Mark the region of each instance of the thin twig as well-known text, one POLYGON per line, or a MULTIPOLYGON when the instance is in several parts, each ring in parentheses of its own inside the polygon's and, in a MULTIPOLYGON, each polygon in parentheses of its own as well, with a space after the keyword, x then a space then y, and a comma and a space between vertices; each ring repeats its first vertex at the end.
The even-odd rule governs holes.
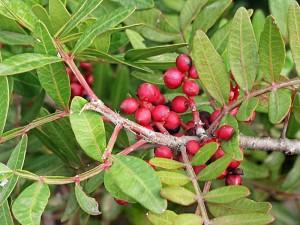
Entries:
POLYGON ((118 136, 123 127, 121 124, 117 124, 115 127, 113 132, 111 136, 107 145, 107 147, 102 157, 102 160, 105 161, 110 157, 114 146, 118 136))
POLYGON ((146 144, 147 142, 144 140, 142 139, 138 141, 132 145, 126 148, 119 153, 117 154, 122 155, 127 155, 138 149, 142 146, 146 144))

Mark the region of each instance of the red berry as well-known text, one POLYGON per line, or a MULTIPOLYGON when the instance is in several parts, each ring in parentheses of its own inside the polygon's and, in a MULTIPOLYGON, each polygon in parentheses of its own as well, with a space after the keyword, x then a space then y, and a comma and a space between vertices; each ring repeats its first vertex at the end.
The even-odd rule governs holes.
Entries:
POLYGON ((175 89, 181 86, 182 82, 184 78, 184 74, 176 68, 169 68, 164 74, 163 80, 164 79, 165 86, 171 89, 175 89))
POLYGON ((85 62, 80 62, 80 67, 85 70, 87 71, 91 71, 92 69, 92 67, 91 63, 85 62))
POLYGON ((164 122, 167 118, 169 116, 170 110, 167 106, 163 105, 159 105, 157 106, 153 109, 151 113, 152 113, 152 117, 155 122, 164 122))
POLYGON ((118 199, 114 198, 116 199, 114 199, 117 204, 123 206, 129 205, 128 204, 128 202, 124 200, 118 199))
POLYGON ((201 146, 201 145, 198 141, 192 140, 190 141, 188 141, 186 145, 186 149, 189 154, 194 155, 198 152, 201 146))
POLYGON ((235 117, 237 115, 239 108, 240 107, 235 107, 234 109, 230 111, 230 114, 235 117))
POLYGON ((70 79, 70 82, 73 83, 77 82, 77 78, 76 77, 73 73, 71 69, 68 67, 67 66, 66 71, 70 79))
POLYGON ((228 171, 226 170, 222 172, 217 178, 218 179, 224 179, 228 173, 228 171))
POLYGON ((77 83, 71 83, 71 90, 72 96, 82 96, 83 92, 83 89, 81 85, 77 83))
POLYGON ((156 101, 160 94, 159 88, 156 86, 152 84, 148 83, 144 83, 140 85, 137 91, 137 94, 140 100, 143 101, 147 101, 151 103, 156 101))
POLYGON ((217 109, 210 115, 209 122, 212 123, 213 123, 221 113, 221 109, 217 109))
POLYGON ((189 77, 193 79, 198 79, 199 77, 198 73, 195 66, 192 66, 189 71, 189 77))
POLYGON ((151 122, 151 113, 149 109, 143 108, 139 108, 135 113, 135 118, 138 123, 142 125, 149 125, 151 122))
POLYGON ((233 137, 234 132, 234 128, 232 126, 228 125, 225 125, 221 126, 217 131, 216 129, 216 134, 217 138, 221 139, 222 140, 226 140, 226 141, 230 139, 231 139, 232 135, 233 137))
POLYGON ((164 126, 166 129, 170 129, 170 130, 178 128, 181 124, 181 122, 180 118, 177 113, 176 113, 172 111, 170 111, 168 116, 166 120, 165 121, 164 126))
POLYGON ((182 113, 186 112, 189 107, 189 102, 187 98, 183 96, 177 96, 172 100, 171 105, 172 110, 178 113, 182 113))
POLYGON ((190 80, 186 80, 183 84, 183 88, 182 86, 183 91, 186 95, 191 97, 193 96, 197 96, 199 94, 200 88, 198 84, 194 81, 190 80))
POLYGON ((229 175, 227 176, 225 181, 226 185, 241 185, 242 183, 242 177, 239 175, 229 175))
POLYGON ((164 95, 162 94, 160 94, 158 98, 152 103, 155 105, 164 105, 166 103, 166 99, 164 95))
POLYGON ((204 163, 203 165, 195 166, 193 166, 193 169, 196 175, 200 173, 205 167, 206 169, 206 165, 204 163))
POLYGON ((192 60, 191 59, 188 55, 184 54, 180 54, 176 59, 176 66, 178 69, 179 70, 184 73, 188 71, 189 71, 190 68, 192 64, 192 60))
POLYGON ((94 83, 94 79, 93 74, 89 73, 85 76, 87 77, 85 78, 87 82, 90 86, 94 83))
POLYGON ((236 160, 232 160, 230 164, 229 163, 229 168, 234 169, 238 167, 239 167, 239 166, 241 162, 236 160))
POLYGON ((150 109, 148 110, 152 111, 154 107, 152 103, 145 101, 141 101, 140 103, 140 107, 143 108, 150 109))
POLYGON ((154 128, 149 124, 147 125, 142 126, 152 131, 154 131, 154 128))
POLYGON ((172 159, 173 157, 173 153, 171 149, 169 147, 165 146, 160 146, 156 148, 154 153, 155 155, 155 157, 165 158, 172 159))
POLYGON ((218 159, 224 156, 225 153, 224 152, 221 148, 218 148, 218 149, 214 154, 212 157, 212 159, 213 161, 218 159))
POLYGON ((122 111, 123 112, 127 114, 131 114, 135 112, 136 112, 137 108, 138 110, 139 105, 138 101, 136 99, 132 98, 128 98, 126 99, 121 103, 120 108, 122 111))

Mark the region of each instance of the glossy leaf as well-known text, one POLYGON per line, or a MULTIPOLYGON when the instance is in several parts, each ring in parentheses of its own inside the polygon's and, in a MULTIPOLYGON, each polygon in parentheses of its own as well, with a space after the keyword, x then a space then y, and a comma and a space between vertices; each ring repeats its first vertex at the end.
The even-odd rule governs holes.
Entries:
POLYGON ((51 22, 50 17, 47 10, 41 5, 37 4, 35 4, 32 8, 33 13, 34 13, 39 20, 44 24, 45 24, 50 33, 53 34, 53 27, 51 22))
POLYGON ((109 170, 112 175, 114 180, 121 190, 127 195, 134 199, 146 208, 155 213, 162 213, 166 210, 167 202, 160 197, 161 184, 159 179, 152 168, 145 162, 141 159, 135 157, 129 156, 122 156, 118 155, 113 157, 113 164, 109 170))
POLYGON ((273 91, 270 93, 269 104, 269 120, 274 124, 279 123, 285 118, 289 111, 291 106, 291 93, 289 90, 285 89, 278 89, 280 90, 273 91))
POLYGON ((197 32, 193 42, 192 57, 196 66, 197 70, 200 75, 200 80, 203 85, 210 95, 214 97, 217 101, 223 105, 228 101, 230 91, 229 78, 225 65, 221 57, 214 48, 206 35, 203 31, 199 30, 197 32))
POLYGON ((204 6, 208 1, 209 0, 187 0, 184 4, 182 9, 180 12, 180 25, 182 30, 186 29, 188 25, 192 22, 204 6))
POLYGON ((99 210, 99 207, 97 202, 95 199, 88 196, 86 194, 82 189, 82 187, 78 184, 76 184, 75 187, 75 194, 77 201, 79 205, 83 211, 90 215, 97 215, 101 214, 99 210))
MULTIPOLYGON (((7 165, 11 170, 22 169, 24 162, 27 147, 27 143, 28 139, 26 135, 24 135, 21 140, 15 148, 12 153, 7 163, 7 165)), ((2 205, 8 198, 12 192, 18 180, 18 176, 12 176, 0 191, 0 205, 2 205)))
POLYGON ((89 1, 85 1, 81 4, 79 4, 79 7, 66 24, 63 26, 61 28, 57 33, 55 36, 57 36, 61 37, 66 35, 71 31, 81 22, 91 13, 102 3, 102 0, 87 0, 89 1))
POLYGON ((265 24, 264 29, 261 34, 260 41, 259 49, 260 61, 260 67, 263 73, 266 80, 270 82, 278 81, 282 69, 285 63, 285 46, 284 41, 273 17, 269 16, 266 20, 265 24))
POLYGON ((227 215, 238 214, 259 213, 267 213, 271 210, 272 206, 270 203, 266 202, 256 202, 252 200, 246 198, 242 198, 235 201, 228 203, 224 204, 214 203, 207 203, 209 211, 216 217, 219 217, 227 215))
POLYGON ((137 71, 133 71, 130 75, 140 80, 152 83, 153 84, 163 85, 164 83, 163 79, 163 75, 162 74, 158 72, 148 73, 137 71))
POLYGON ((22 73, 36 69, 41 67, 61 61, 61 58, 54 56, 32 53, 25 53, 16 55, 4 60, 0 65, 0 76, 4 76, 17 74, 22 73))
POLYGON ((186 213, 178 215, 175 221, 174 225, 198 225, 203 223, 203 222, 202 218, 198 215, 190 213, 186 213))
POLYGON ((113 0, 111 1, 117 2, 124 6, 125 7, 132 6, 130 7, 135 7, 137 9, 145 9, 154 7, 154 3, 153 0, 113 0))
POLYGON ((106 141, 105 130, 102 118, 98 113, 90 111, 85 111, 81 112, 82 109, 87 102, 86 100, 80 97, 76 97, 72 99, 71 108, 72 112, 70 116, 70 121, 76 138, 78 142, 84 151, 87 155, 95 160, 99 161, 103 160, 101 158, 106 146, 106 141))
POLYGON ((206 144, 202 147, 200 149, 195 155, 192 159, 192 165, 196 166, 199 165, 205 164, 217 150, 219 146, 218 143, 214 142, 213 142, 206 144))
POLYGON ((14 225, 14 222, 11 214, 10 209, 8 202, 9 201, 5 201, 0 207, 0 224, 3 225, 14 225))
POLYGON ((258 65, 258 61, 257 44, 252 26, 247 10, 244 8, 239 8, 235 15, 231 25, 231 31, 229 39, 229 44, 228 49, 230 66, 233 75, 240 88, 246 91, 250 91, 253 85, 256 78, 257 69, 258 65))
POLYGON ((31 36, 18 33, 7 31, 0 30, 0 42, 4 44, 11 45, 34 45, 35 41, 31 36))
POLYGON ((150 159, 149 163, 154 166, 157 167, 164 168, 162 169, 174 170, 182 168, 184 168, 184 164, 180 162, 170 159, 155 157, 157 158, 154 158, 150 159))
POLYGON ((296 1, 293 1, 289 8, 288 13, 288 24, 289 42, 291 50, 298 74, 299 76, 300 74, 300 44, 299 40, 300 36, 300 7, 296 1))
POLYGON ((49 188, 47 184, 38 183, 34 183, 28 187, 23 191, 21 193, 14 202, 12 207, 12 211, 15 217, 18 221, 20 223, 23 225, 39 225, 41 221, 41 217, 44 210, 47 204, 48 200, 50 196, 50 192, 49 188))
POLYGON ((157 214, 151 213, 151 212, 147 214, 147 217, 152 224, 155 225, 173 225, 177 218, 177 214, 175 212, 168 210, 165 211, 165 212, 161 214, 157 214))
POLYGON ((145 39, 137 32, 133 30, 129 29, 125 29, 127 30, 125 31, 127 36, 128 37, 131 44, 134 49, 137 49, 146 48, 146 45, 144 43, 145 39))
POLYGON ((173 187, 166 187, 161 190, 161 195, 168 200, 177 204, 187 206, 193 204, 196 200, 196 196, 194 193, 183 187, 175 187, 171 186, 173 187))
POLYGON ((82 35, 77 42, 73 50, 74 54, 82 51, 90 46, 96 37, 114 27, 123 21, 134 12, 135 8, 119 8, 115 10, 114 10, 107 15, 106 15, 99 17, 95 23, 86 29, 82 35))
POLYGON ((53 26, 53 32, 55 33, 59 30, 68 22, 71 17, 71 16, 68 11, 65 7, 64 3, 60 0, 49 0, 49 14, 52 26, 53 26))
POLYGON ((10 100, 9 101, 10 95, 9 85, 7 77, 0 77, 0 88, 1 86, 0 93, 0 97, 1 95, 0 102, 0 135, 2 134, 6 123, 8 112, 10 100))
POLYGON ((253 213, 254 214, 249 214, 233 215, 225 216, 214 219, 211 222, 212 225, 255 225, 262 225, 267 224, 273 221, 274 219, 273 217, 267 214, 253 213))
POLYGON ((208 202, 217 203, 229 203, 241 198, 248 196, 250 193, 249 189, 244 186, 227 186, 223 187, 211 190, 211 191, 204 195, 204 199, 208 202))
POLYGON ((164 184, 171 186, 182 186, 190 182, 190 178, 186 175, 181 173, 176 172, 164 171, 157 171, 157 173, 156 173, 160 179, 160 181, 164 184))
MULTIPOLYGON (((62 108, 66 110, 69 106, 69 101, 71 93, 70 88, 70 84, 69 77, 67 74, 63 63, 54 63, 56 64, 47 65, 37 70, 38 75, 40 82, 42 86, 53 100, 62 108)), ((35 47, 35 52, 42 54, 53 55, 53 56, 57 55, 57 51, 54 45, 54 41, 51 36, 44 24, 38 22, 36 29, 36 33, 40 41, 35 47)))
POLYGON ((174 44, 170 45, 156 46, 147 48, 137 49, 132 49, 126 52, 125 55, 125 59, 127 59, 130 61, 135 61, 140 59, 144 59, 149 57, 158 55, 169 52, 173 52, 177 49, 183 47, 184 47, 188 44, 183 43, 181 44, 174 44))
POLYGON ((215 179, 222 174, 222 173, 228 166, 231 161, 232 158, 228 155, 224 155, 224 156, 217 160, 211 163, 198 174, 197 177, 202 181, 211 180, 215 179))
POLYGON ((240 121, 246 121, 250 118, 252 114, 255 110, 258 105, 259 101, 258 98, 251 98, 244 101, 239 108, 238 112, 236 116, 236 118, 240 121))

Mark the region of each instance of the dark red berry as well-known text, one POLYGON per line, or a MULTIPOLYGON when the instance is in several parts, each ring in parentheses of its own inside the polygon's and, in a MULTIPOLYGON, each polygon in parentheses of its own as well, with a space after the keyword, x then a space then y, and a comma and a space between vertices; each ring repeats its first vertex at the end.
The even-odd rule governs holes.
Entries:
POLYGON ((94 79, 93 74, 89 73, 85 76, 87 77, 85 78, 87 82, 90 86, 94 83, 94 79))
POLYGON ((121 103, 120 108, 122 111, 123 112, 127 114, 131 114, 135 112, 136 112, 137 108, 138 110, 139 105, 138 101, 136 99, 132 98, 128 98, 126 99, 121 103))
POLYGON ((155 156, 156 157, 165 158, 172 159, 173 157, 173 153, 171 149, 169 147, 165 146, 160 146, 156 148, 154 152, 155 156))
POLYGON ((189 77, 193 79, 198 79, 199 77, 198 73, 195 66, 192 66, 189 71, 189 77))
POLYGON ((182 83, 184 78, 184 74, 176 68, 169 68, 164 74, 163 80, 164 79, 165 86, 171 89, 175 89, 181 86, 182 83))
POLYGON ((145 101, 141 101, 140 103, 140 107, 143 108, 149 109, 151 112, 154 108, 154 105, 152 103, 145 101))
POLYGON ((154 128, 149 124, 148 125, 144 125, 142 126, 152 131, 154 131, 154 128))
POLYGON ((207 167, 204 163, 203 165, 195 166, 193 166, 193 169, 196 175, 198 175, 203 169, 207 167))
POLYGON ((229 168, 234 169, 238 167, 239 167, 239 166, 241 162, 236 160, 232 160, 230 164, 229 163, 229 168))
POLYGON ((224 156, 225 153, 224 152, 221 148, 218 148, 218 149, 214 154, 212 157, 212 159, 213 161, 218 159, 224 156))
POLYGON ((210 123, 213 123, 221 113, 222 110, 221 109, 217 109, 211 114, 209 119, 210 123))
POLYGON ((156 86, 152 84, 148 83, 144 83, 140 85, 137 91, 137 94, 140 100, 143 101, 147 101, 152 103, 152 102, 156 101, 160 94, 159 88, 156 86))
POLYGON ((188 141, 186 145, 186 149, 189 154, 194 155, 200 150, 201 145, 198 141, 192 140, 190 141, 188 141))
POLYGON ((172 100, 171 105, 172 110, 178 113, 182 113, 186 112, 189 107, 189 102, 187 98, 183 96, 177 96, 172 100))
MULTIPOLYGON (((172 111, 170 111, 168 116, 166 120, 165 119, 164 127, 169 130, 177 129, 179 126, 180 128, 181 122, 180 118, 178 114, 172 111)), ((178 132, 177 130, 176 134, 178 132)))
POLYGON ((91 63, 87 62, 80 62, 80 68, 81 68, 87 71, 91 71, 92 70, 92 66, 91 63))
POLYGON ((218 138, 222 140, 227 140, 231 139, 232 135, 233 137, 234 132, 234 128, 232 126, 228 125, 224 125, 222 126, 215 132, 217 137, 218 138))
POLYGON ((164 105, 166 103, 166 99, 164 95, 162 94, 160 94, 157 99, 152 103, 155 105, 164 105))
POLYGON ((142 125, 149 125, 151 122, 151 113, 149 109, 143 108, 139 108, 135 113, 135 118, 138 123, 142 125))
POLYGON ((242 177, 239 175, 229 175, 227 176, 225 181, 226 185, 241 185, 242 183, 242 177))
POLYGON ((180 54, 176 59, 176 66, 178 69, 179 70, 184 73, 188 71, 189 71, 190 68, 192 64, 192 60, 191 59, 188 55, 184 54, 180 54))
POLYGON ((153 109, 151 113, 152 115, 153 120, 156 122, 163 122, 168 118, 170 111, 170 110, 167 106, 163 105, 159 105, 157 106, 153 109))
POLYGON ((195 96, 197 96, 199 94, 200 88, 198 84, 194 81, 190 80, 185 80, 183 84, 183 88, 182 86, 183 91, 186 95, 190 97, 195 96))
POLYGON ((71 92, 73 96, 82 96, 83 92, 83 89, 81 85, 77 83, 71 83, 71 92))
POLYGON ((128 202, 124 200, 118 199, 114 198, 116 199, 114 199, 117 204, 123 206, 129 205, 128 204, 128 202))

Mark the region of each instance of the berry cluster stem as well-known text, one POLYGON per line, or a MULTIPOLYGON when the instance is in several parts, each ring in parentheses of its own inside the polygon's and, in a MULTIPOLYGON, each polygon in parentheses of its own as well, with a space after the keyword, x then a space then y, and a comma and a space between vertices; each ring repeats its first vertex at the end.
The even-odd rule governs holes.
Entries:
POLYGON ((204 123, 201 121, 198 110, 197 111, 197 107, 193 97, 189 97, 190 106, 192 111, 193 119, 195 125, 196 131, 196 135, 201 137, 205 136, 205 132, 206 133, 202 126, 204 123))

